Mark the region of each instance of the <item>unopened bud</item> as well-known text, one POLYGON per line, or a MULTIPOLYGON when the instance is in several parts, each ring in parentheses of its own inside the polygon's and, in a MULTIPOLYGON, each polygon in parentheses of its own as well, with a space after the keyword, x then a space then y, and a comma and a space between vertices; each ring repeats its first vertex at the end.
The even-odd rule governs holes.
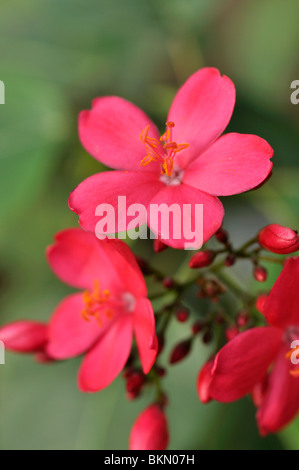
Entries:
POLYGON ((249 320, 249 316, 247 312, 245 311, 240 311, 237 317, 237 324, 239 327, 243 327, 246 326, 249 320))
POLYGON ((258 235, 258 241, 261 246, 271 252, 281 254, 287 254, 295 252, 299 250, 299 238, 298 233, 296 230, 276 224, 270 224, 261 230, 258 235))
POLYGON ((224 264, 225 262, 225 266, 229 267, 235 264, 236 260, 236 258, 235 254, 231 253, 229 254, 228 254, 226 258, 224 264))
POLYGON ((215 234, 216 239, 220 242, 220 243, 225 244, 228 242, 228 232, 222 228, 220 228, 215 234))
POLYGON ((167 289, 172 289, 174 287, 175 283, 173 279, 171 278, 165 278, 163 281, 163 286, 167 289))
POLYGON ((130 434, 129 445, 129 450, 164 450, 167 448, 169 440, 169 433, 167 420, 162 408, 157 404, 153 404, 144 410, 138 417, 133 426, 130 434))
POLYGON ((191 342, 190 340, 186 340, 177 344, 172 351, 169 360, 170 364, 174 364, 181 361, 182 360, 189 354, 191 347, 191 342))
POLYGON ((264 308, 265 303, 268 297, 268 295, 266 294, 261 294, 257 297, 256 304, 256 309, 262 314, 263 314, 264 308))
POLYGON ((176 317, 179 322, 183 323, 187 321, 189 317, 189 310, 185 308, 180 308, 176 313, 176 317))
POLYGON ((210 265, 213 261, 215 257, 215 252, 211 250, 203 250, 205 251, 200 251, 195 254, 191 259, 189 262, 189 267, 193 269, 198 268, 206 267, 210 265))
POLYGON ((234 338, 239 334, 239 331, 237 327, 235 326, 231 326, 226 329, 225 334, 227 340, 230 341, 234 338))
POLYGON ((267 280, 268 274, 267 269, 259 265, 258 265, 254 267, 253 274, 254 278, 259 282, 264 282, 267 280))

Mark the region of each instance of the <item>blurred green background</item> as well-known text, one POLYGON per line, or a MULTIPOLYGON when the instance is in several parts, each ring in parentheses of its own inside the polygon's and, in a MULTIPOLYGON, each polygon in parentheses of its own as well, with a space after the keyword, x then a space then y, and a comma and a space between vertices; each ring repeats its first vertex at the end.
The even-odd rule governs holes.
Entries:
MULTIPOLYGON (((223 200, 226 211, 224 226, 230 231, 236 244, 242 243, 267 222, 283 224, 299 228, 299 186, 298 143, 299 107, 290 103, 290 83, 299 77, 299 4, 297 0, 115 0, 2 0, 0 8, 0 78, 6 85, 6 104, 0 107, 0 168, 1 182, 0 281, 1 297, 0 324, 22 318, 47 320, 58 301, 71 290, 56 279, 46 264, 44 252, 57 230, 77 225, 77 217, 69 211, 67 204, 69 192, 87 176, 101 170, 100 164, 87 155, 77 139, 77 114, 88 107, 95 96, 114 94, 130 100, 142 108, 162 127, 172 98, 178 88, 191 73, 204 66, 215 66, 234 81, 237 91, 237 105, 228 129, 236 132, 255 133, 267 139, 275 150, 273 175, 270 181, 257 191, 223 200)), ((0 366, 0 449, 126 449, 130 427, 138 413, 152 400, 150 391, 134 402, 126 402, 123 381, 120 377, 107 389, 95 395, 84 395, 76 389, 76 376, 79 360, 44 366, 34 363, 32 358, 6 353, 6 366, 0 366)), ((299 449, 299 420, 278 435, 261 439, 256 429, 253 407, 248 398, 231 405, 210 404, 205 406, 198 402, 195 386, 198 370, 208 356, 210 350, 198 343, 188 358, 179 365, 170 367, 165 386, 171 393, 168 411, 171 433, 171 449, 299 449)), ((165 364, 169 349, 189 332, 190 325, 178 325, 173 320, 168 337, 168 347, 162 358, 165 364)), ((250 278, 250 271, 241 263, 235 269, 256 289, 260 288, 250 278)), ((164 271, 174 270, 169 251, 161 256, 164 271)), ((151 253, 150 244, 137 245, 138 252, 151 253)), ((204 315, 204 308, 198 299, 198 310, 204 315)), ((278 273, 271 270, 271 282, 278 273)))

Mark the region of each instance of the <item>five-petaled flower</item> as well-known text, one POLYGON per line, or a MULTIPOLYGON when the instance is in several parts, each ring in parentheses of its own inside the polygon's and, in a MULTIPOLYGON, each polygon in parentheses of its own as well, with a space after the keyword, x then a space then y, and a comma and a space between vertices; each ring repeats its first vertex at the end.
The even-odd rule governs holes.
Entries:
POLYGON ((299 258, 290 258, 287 262, 271 291, 263 307, 263 312, 270 326, 262 327, 256 327, 239 334, 222 348, 216 357, 212 373, 213 377, 209 387, 209 393, 212 398, 222 402, 230 402, 236 400, 253 391, 256 397, 256 386, 263 390, 263 394, 259 393, 257 420, 260 432, 263 435, 279 431, 295 416, 299 409, 299 370, 290 360, 292 352, 291 346, 292 342, 299 339, 299 292, 298 288, 299 276, 299 258))
POLYGON ((93 234, 85 232, 80 229, 68 229, 56 234, 56 243, 48 248, 47 255, 50 265, 57 276, 68 285, 85 290, 83 292, 71 294, 58 305, 49 323, 48 342, 47 350, 50 356, 56 359, 65 359, 86 353, 79 371, 79 388, 86 392, 96 392, 108 386, 116 377, 124 367, 131 351, 133 331, 135 335, 140 358, 144 373, 148 373, 154 363, 157 352, 157 344, 154 315, 151 304, 147 297, 147 290, 143 276, 129 247, 123 241, 107 239, 100 241, 93 234))
MULTIPOLYGON (((267 142, 258 136, 245 134, 231 133, 221 136, 230 120, 235 102, 235 88, 231 80, 225 76, 221 76, 218 70, 213 68, 204 68, 193 74, 180 89, 176 95, 169 110, 166 126, 166 131, 160 138, 157 128, 146 114, 130 102, 115 96, 102 97, 94 100, 91 111, 81 111, 79 118, 79 137, 86 150, 94 157, 106 165, 119 171, 108 171, 93 175, 81 183, 70 195, 69 207, 79 215, 79 223, 84 229, 94 232, 99 217, 95 215, 96 208, 101 204, 109 204, 117 210, 118 202, 117 195, 126 196, 128 205, 138 203, 146 207, 148 211, 143 220, 138 219, 139 224, 147 222, 152 231, 167 244, 176 248, 183 248, 191 242, 184 235, 184 217, 174 223, 172 228, 167 225, 168 233, 164 231, 163 221, 150 216, 150 206, 165 204, 169 209, 174 202, 182 209, 185 204, 190 210, 188 217, 190 226, 194 228, 195 207, 199 204, 203 205, 203 244, 220 228, 224 214, 223 206, 217 196, 226 196, 241 193, 260 185, 267 177, 271 171, 273 150, 267 142), (181 224, 180 231, 174 224, 181 224), (178 238, 177 233, 183 234, 178 238)), ((119 213, 114 231, 121 232, 126 230, 132 218, 119 213)))

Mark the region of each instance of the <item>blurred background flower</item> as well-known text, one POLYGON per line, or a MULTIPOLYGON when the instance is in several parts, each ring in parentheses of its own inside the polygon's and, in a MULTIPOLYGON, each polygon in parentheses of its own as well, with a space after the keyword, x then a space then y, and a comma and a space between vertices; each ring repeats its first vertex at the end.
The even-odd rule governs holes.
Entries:
MULTIPOLYGON (((1 248, 0 269, 1 311, 0 324, 25 318, 46 322, 57 302, 72 291, 53 277, 43 253, 57 231, 77 224, 77 217, 68 210, 67 201, 70 191, 86 177, 99 171, 99 165, 80 145, 77 133, 77 116, 80 110, 89 108, 93 97, 111 94, 130 100, 143 109, 162 129, 169 105, 179 86, 195 71, 204 66, 215 66, 234 81, 237 91, 237 104, 228 131, 257 134, 266 139, 275 150, 273 175, 266 185, 255 191, 223 200, 226 211, 224 225, 232 234, 233 241, 239 245, 266 224, 278 223, 295 229, 299 227, 298 154, 299 107, 290 103, 291 81, 299 79, 298 28, 299 4, 297 0, 253 0, 241 2, 234 0, 143 0, 84 0, 42 0, 14 1, 2 0, 0 8, 0 78, 5 84, 6 104, 1 106, 0 125, 1 224, 0 239, 1 248)), ((77 391, 75 374, 80 360, 44 366, 33 363, 30 357, 18 357, 7 352, 5 366, 0 366, 0 449, 127 449, 129 431, 137 416, 151 400, 147 394, 134 402, 126 402, 123 381, 120 377, 107 390, 91 396, 77 391)), ((205 406, 198 402, 196 381, 199 369, 209 357, 210 349, 197 343, 186 360, 170 368, 165 384, 172 393, 167 411, 171 438, 171 449, 299 449, 299 420, 278 435, 261 438, 256 430, 253 406, 248 398, 229 405, 214 403, 205 406)), ((172 275, 184 260, 184 252, 172 257, 170 249, 152 258, 172 275)), ((190 326, 173 321, 170 326, 168 346, 163 353, 165 364, 170 351, 190 326)), ((252 289, 259 290, 249 268, 241 262, 236 266, 245 282, 251 282, 252 289)), ((151 241, 135 243, 134 250, 142 256, 152 255, 151 241)), ((204 315, 207 305, 204 300, 199 300, 189 308, 198 316, 204 315)), ((280 269, 270 265, 268 279, 262 289, 270 288, 280 269)))

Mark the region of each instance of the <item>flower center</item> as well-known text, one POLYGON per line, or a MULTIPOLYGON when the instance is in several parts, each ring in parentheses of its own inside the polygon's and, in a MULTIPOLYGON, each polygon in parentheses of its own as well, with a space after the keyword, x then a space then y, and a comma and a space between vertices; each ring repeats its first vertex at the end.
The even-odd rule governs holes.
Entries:
POLYGON ((148 134, 150 129, 150 125, 147 125, 142 131, 140 135, 140 140, 145 146, 147 153, 140 163, 143 166, 147 165, 153 161, 161 163, 162 167, 161 170, 161 174, 170 177, 172 174, 173 169, 174 159, 177 153, 183 150, 190 145, 186 143, 181 144, 177 144, 172 137, 172 131, 175 126, 175 124, 171 121, 166 122, 166 123, 166 130, 164 134, 160 137, 160 141, 154 138, 149 137, 148 134), (162 149, 160 142, 163 142, 162 149))
POLYGON ((94 317, 101 328, 103 325, 103 316, 106 316, 107 319, 112 319, 114 312, 112 308, 112 303, 110 299, 110 291, 107 289, 101 291, 99 281, 94 279, 94 287, 92 291, 86 290, 83 294, 83 299, 84 307, 81 313, 82 316, 85 321, 89 321, 94 317))

